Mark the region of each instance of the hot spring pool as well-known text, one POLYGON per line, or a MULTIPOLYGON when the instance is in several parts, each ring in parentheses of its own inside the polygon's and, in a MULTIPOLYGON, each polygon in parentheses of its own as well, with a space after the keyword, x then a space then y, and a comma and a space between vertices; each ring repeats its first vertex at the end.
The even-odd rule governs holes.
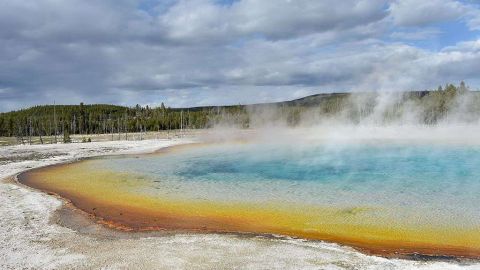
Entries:
POLYGON ((423 254, 480 257, 480 146, 416 143, 371 142, 367 143, 319 143, 303 144, 273 143, 269 144, 243 143, 208 144, 175 147, 157 154, 100 158, 30 171, 19 176, 20 181, 30 186, 56 193, 71 200, 74 205, 101 219, 106 224, 125 229, 144 230, 174 229, 196 231, 263 233, 337 242, 381 254, 423 254))

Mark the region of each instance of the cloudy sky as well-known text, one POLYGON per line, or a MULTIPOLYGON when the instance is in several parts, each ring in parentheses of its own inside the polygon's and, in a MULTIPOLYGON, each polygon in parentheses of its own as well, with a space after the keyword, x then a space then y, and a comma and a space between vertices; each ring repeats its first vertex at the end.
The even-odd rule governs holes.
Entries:
POLYGON ((82 101, 88 103, 142 104, 157 105, 161 102, 173 107, 218 104, 233 104, 284 100, 322 92, 349 91, 393 91, 434 88, 441 84, 464 80, 474 89, 480 89, 480 1, 428 0, 219 0, 0 0, 0 112, 37 104, 56 103, 76 104, 82 101))

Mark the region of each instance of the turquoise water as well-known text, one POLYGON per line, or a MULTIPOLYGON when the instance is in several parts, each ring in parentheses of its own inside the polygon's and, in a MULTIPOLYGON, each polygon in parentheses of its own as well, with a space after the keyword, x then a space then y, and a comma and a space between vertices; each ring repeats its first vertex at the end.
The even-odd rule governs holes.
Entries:
POLYGON ((389 210, 380 213, 383 217, 405 218, 406 222, 416 223, 452 224, 461 219, 463 225, 480 226, 480 147, 456 145, 388 143, 350 144, 282 144, 228 144, 194 147, 165 154, 99 160, 99 166, 119 172, 128 172, 143 175, 140 180, 149 182, 149 186, 136 190, 150 195, 184 197, 188 199, 220 201, 280 202, 290 204, 344 207, 369 207, 389 210))

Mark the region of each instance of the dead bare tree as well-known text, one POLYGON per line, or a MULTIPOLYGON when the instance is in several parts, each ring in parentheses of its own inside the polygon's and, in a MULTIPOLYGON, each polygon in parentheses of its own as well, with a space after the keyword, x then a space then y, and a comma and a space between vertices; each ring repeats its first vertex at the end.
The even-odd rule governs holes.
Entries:
POLYGON ((32 143, 32 121, 30 117, 28 120, 28 135, 29 145, 33 144, 32 143))
POLYGON ((54 141, 56 145, 57 143, 57 133, 58 135, 57 127, 56 112, 56 104, 54 100, 54 118, 55 134, 55 139, 54 141))
POLYGON ((118 139, 119 141, 121 140, 121 136, 120 121, 120 117, 118 117, 117 120, 117 125, 118 139))
POLYGON ((42 131, 44 131, 44 126, 43 122, 40 122, 38 125, 37 131, 38 130, 39 137, 41 144, 45 144, 44 143, 42 136, 42 131), (42 128, 40 130, 40 124, 42 128))

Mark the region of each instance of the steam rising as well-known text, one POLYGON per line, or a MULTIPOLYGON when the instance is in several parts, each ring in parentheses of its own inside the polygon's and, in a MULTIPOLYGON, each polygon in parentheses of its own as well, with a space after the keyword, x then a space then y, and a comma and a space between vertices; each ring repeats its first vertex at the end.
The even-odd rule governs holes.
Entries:
POLYGON ((436 91, 398 92, 335 94, 320 96, 294 103, 281 103, 277 105, 265 104, 246 106, 246 114, 224 115, 212 125, 214 129, 207 137, 214 140, 243 139, 259 139, 265 142, 288 142, 298 144, 321 140, 325 141, 342 142, 357 140, 401 140, 476 144, 480 142, 476 134, 480 134, 480 92, 470 91, 463 83, 458 87, 448 85, 436 91))

